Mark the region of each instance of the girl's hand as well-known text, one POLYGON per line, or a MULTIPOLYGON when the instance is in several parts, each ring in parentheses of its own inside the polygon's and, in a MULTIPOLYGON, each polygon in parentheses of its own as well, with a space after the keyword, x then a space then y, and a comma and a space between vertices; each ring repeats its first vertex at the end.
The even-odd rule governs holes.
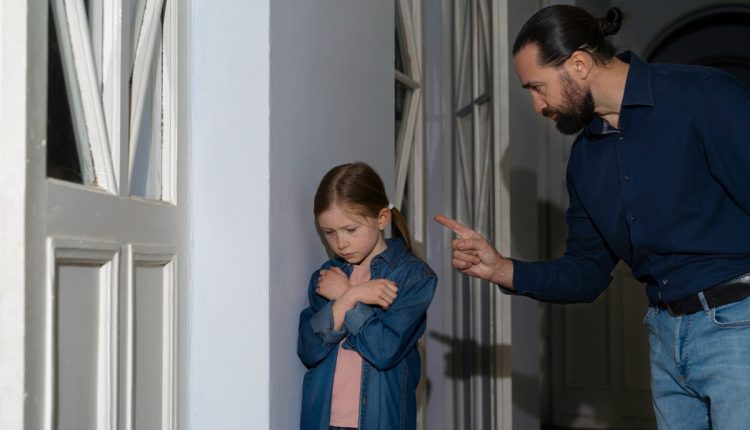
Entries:
POLYGON ((396 298, 398 289, 395 283, 389 280, 383 279, 374 279, 361 284, 355 285, 351 287, 351 293, 358 302, 365 304, 379 306, 386 311, 396 298))
POLYGON ((349 280, 343 271, 337 267, 326 270, 321 270, 319 275, 318 282, 315 292, 319 295, 329 300, 337 300, 349 287, 349 280))

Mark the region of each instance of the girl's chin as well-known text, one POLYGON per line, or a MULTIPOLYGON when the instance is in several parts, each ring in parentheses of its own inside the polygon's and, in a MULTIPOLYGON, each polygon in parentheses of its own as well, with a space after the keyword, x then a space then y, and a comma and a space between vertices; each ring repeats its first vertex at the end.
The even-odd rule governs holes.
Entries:
POLYGON ((351 264, 357 265, 357 264, 361 263, 362 259, 355 255, 340 255, 340 257, 346 261, 351 264))

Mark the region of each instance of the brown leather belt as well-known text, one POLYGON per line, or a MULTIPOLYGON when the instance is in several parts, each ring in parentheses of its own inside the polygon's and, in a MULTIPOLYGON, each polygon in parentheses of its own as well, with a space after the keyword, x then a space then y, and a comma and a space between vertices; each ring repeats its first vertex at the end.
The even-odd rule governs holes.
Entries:
MULTIPOLYGON (((704 296, 709 308, 713 308, 724 305, 740 301, 750 296, 750 273, 733 279, 703 291, 704 296)), ((671 316, 677 316, 688 315, 703 310, 703 306, 697 293, 681 299, 659 305, 660 308, 667 309, 671 316)))

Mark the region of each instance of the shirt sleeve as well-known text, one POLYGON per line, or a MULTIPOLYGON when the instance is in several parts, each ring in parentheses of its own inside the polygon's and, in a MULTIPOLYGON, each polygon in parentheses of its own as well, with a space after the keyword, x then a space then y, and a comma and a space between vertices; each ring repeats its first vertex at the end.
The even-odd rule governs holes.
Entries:
POLYGON ((396 285, 399 289, 397 297, 388 310, 384 311, 359 304, 345 315, 344 325, 349 333, 344 345, 355 350, 366 360, 378 370, 385 370, 395 366, 414 348, 425 327, 426 312, 432 300, 437 284, 437 277, 433 273, 423 276, 418 276, 406 285, 396 285))
POLYGON ((731 75, 720 71, 708 75, 704 86, 699 93, 694 106, 693 124, 702 141, 711 173, 722 185, 731 199, 750 217, 750 135, 747 130, 750 122, 750 90, 731 75))
POLYGON ((503 292, 531 297, 537 300, 554 303, 569 303, 592 302, 605 290, 611 281, 610 273, 619 259, 611 250, 597 229, 577 195, 573 182, 568 174, 567 182, 570 204, 566 214, 568 229, 566 252, 562 257, 546 262, 525 262, 513 259, 513 285, 516 291, 500 288, 503 292))
POLYGON ((309 306, 301 312, 299 320, 297 353, 303 363, 309 368, 317 366, 339 343, 347 333, 346 329, 338 330, 333 330, 333 316, 331 306, 333 302, 315 293, 315 287, 319 274, 318 270, 312 275, 308 289, 309 306))

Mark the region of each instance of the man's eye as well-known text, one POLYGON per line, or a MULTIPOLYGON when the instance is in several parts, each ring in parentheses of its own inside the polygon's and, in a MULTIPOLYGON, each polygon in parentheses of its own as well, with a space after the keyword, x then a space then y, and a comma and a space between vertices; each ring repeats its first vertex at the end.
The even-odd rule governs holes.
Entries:
POLYGON ((346 231, 348 233, 353 233, 358 229, 354 228, 347 228, 346 231))
POLYGON ((326 236, 331 236, 335 233, 332 231, 325 231, 324 234, 326 236))

